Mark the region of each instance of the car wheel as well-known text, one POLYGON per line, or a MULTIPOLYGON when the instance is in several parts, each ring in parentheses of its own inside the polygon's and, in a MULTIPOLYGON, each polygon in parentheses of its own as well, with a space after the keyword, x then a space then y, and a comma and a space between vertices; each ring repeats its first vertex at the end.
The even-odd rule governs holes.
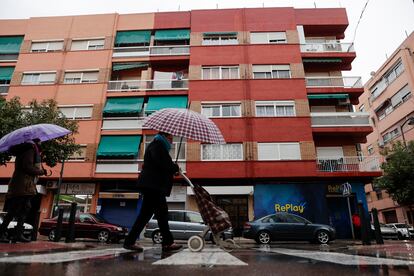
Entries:
POLYGON ((97 238, 99 242, 106 243, 109 241, 109 236, 110 236, 108 231, 107 230, 103 230, 99 232, 97 238))
POLYGON ((323 230, 318 230, 320 231, 317 231, 316 235, 316 239, 318 243, 322 244, 326 244, 328 243, 330 239, 329 234, 327 231, 323 230))
POLYGON ((269 232, 267 231, 261 231, 257 234, 256 241, 257 243, 262 244, 269 244, 271 241, 271 237, 269 232))
POLYGON ((162 242, 162 236, 160 231, 159 230, 155 230, 157 231, 154 231, 152 235, 152 239, 153 243, 157 244, 161 244, 162 242))
POLYGON ((48 235, 48 239, 51 241, 54 241, 56 236, 56 233, 55 229, 51 229, 51 230, 48 235))

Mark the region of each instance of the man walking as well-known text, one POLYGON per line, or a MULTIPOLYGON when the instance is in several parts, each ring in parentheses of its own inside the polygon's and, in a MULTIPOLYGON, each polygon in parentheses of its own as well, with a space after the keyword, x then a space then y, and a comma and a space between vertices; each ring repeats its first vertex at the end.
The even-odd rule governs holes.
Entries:
POLYGON ((174 175, 179 171, 178 165, 173 162, 169 154, 171 147, 173 136, 169 134, 160 132, 148 146, 145 151, 143 168, 138 179, 138 187, 143 196, 143 201, 140 213, 137 218, 132 228, 124 242, 124 248, 142 252, 144 248, 135 244, 136 240, 154 213, 158 223, 162 236, 162 250, 166 252, 180 249, 183 246, 175 244, 169 228, 168 221, 168 208, 166 198, 171 193, 174 175))

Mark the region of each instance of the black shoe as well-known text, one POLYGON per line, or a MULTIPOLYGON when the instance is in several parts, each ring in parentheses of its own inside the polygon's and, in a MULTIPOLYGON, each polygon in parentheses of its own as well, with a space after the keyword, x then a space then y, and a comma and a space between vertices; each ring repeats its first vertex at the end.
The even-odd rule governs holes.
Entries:
POLYGON ((179 245, 175 243, 174 243, 170 245, 166 245, 162 246, 162 251, 165 252, 169 252, 178 250, 182 248, 182 245, 179 245))
POLYGON ((132 250, 136 252, 143 252, 144 250, 141 246, 134 244, 130 245, 124 244, 123 247, 125 249, 132 250))

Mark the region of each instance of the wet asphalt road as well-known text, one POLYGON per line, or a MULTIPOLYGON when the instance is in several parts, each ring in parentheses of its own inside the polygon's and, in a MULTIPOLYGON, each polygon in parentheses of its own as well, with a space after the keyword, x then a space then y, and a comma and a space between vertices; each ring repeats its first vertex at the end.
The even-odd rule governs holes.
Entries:
POLYGON ((59 253, 43 253, 33 259, 26 256, 15 257, 12 255, 0 257, 0 275, 29 275, 33 276, 42 275, 50 276, 59 275, 108 275, 115 276, 138 275, 228 275, 331 275, 335 276, 344 275, 414 275, 414 256, 397 256, 392 254, 392 248, 389 252, 378 250, 352 249, 338 245, 322 246, 305 243, 288 244, 280 243, 269 246, 243 245, 243 248, 227 253, 210 244, 203 250, 203 254, 190 252, 186 250, 175 253, 162 253, 160 248, 149 243, 144 245, 146 250, 142 253, 129 252, 116 245, 101 246, 87 251, 82 250, 59 253))

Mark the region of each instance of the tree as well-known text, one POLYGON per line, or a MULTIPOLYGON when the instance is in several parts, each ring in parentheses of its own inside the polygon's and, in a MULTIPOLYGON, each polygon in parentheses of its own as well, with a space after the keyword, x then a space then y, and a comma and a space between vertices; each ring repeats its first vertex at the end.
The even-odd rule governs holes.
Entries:
MULTIPOLYGON (((64 159, 80 150, 80 146, 76 144, 73 134, 78 133, 78 125, 76 121, 70 120, 64 117, 62 113, 58 110, 57 102, 51 99, 43 101, 39 103, 35 100, 29 103, 29 106, 26 108, 21 104, 19 98, 15 97, 9 101, 0 102, 0 138, 14 130, 26 126, 42 123, 49 123, 58 125, 72 131, 72 135, 68 135, 55 139, 43 142, 42 145, 42 161, 46 163, 48 166, 53 167, 64 159)), ((9 161, 11 157, 10 153, 6 152, 4 153, 0 153, 0 165, 5 165, 7 161, 9 161)))
POLYGON ((387 148, 381 153, 386 157, 386 161, 381 166, 383 170, 383 176, 374 180, 374 184, 380 188, 385 189, 390 196, 402 206, 406 206, 410 209, 411 222, 413 222, 414 189, 414 141, 410 141, 406 147, 400 142, 394 143, 391 148, 387 148))

